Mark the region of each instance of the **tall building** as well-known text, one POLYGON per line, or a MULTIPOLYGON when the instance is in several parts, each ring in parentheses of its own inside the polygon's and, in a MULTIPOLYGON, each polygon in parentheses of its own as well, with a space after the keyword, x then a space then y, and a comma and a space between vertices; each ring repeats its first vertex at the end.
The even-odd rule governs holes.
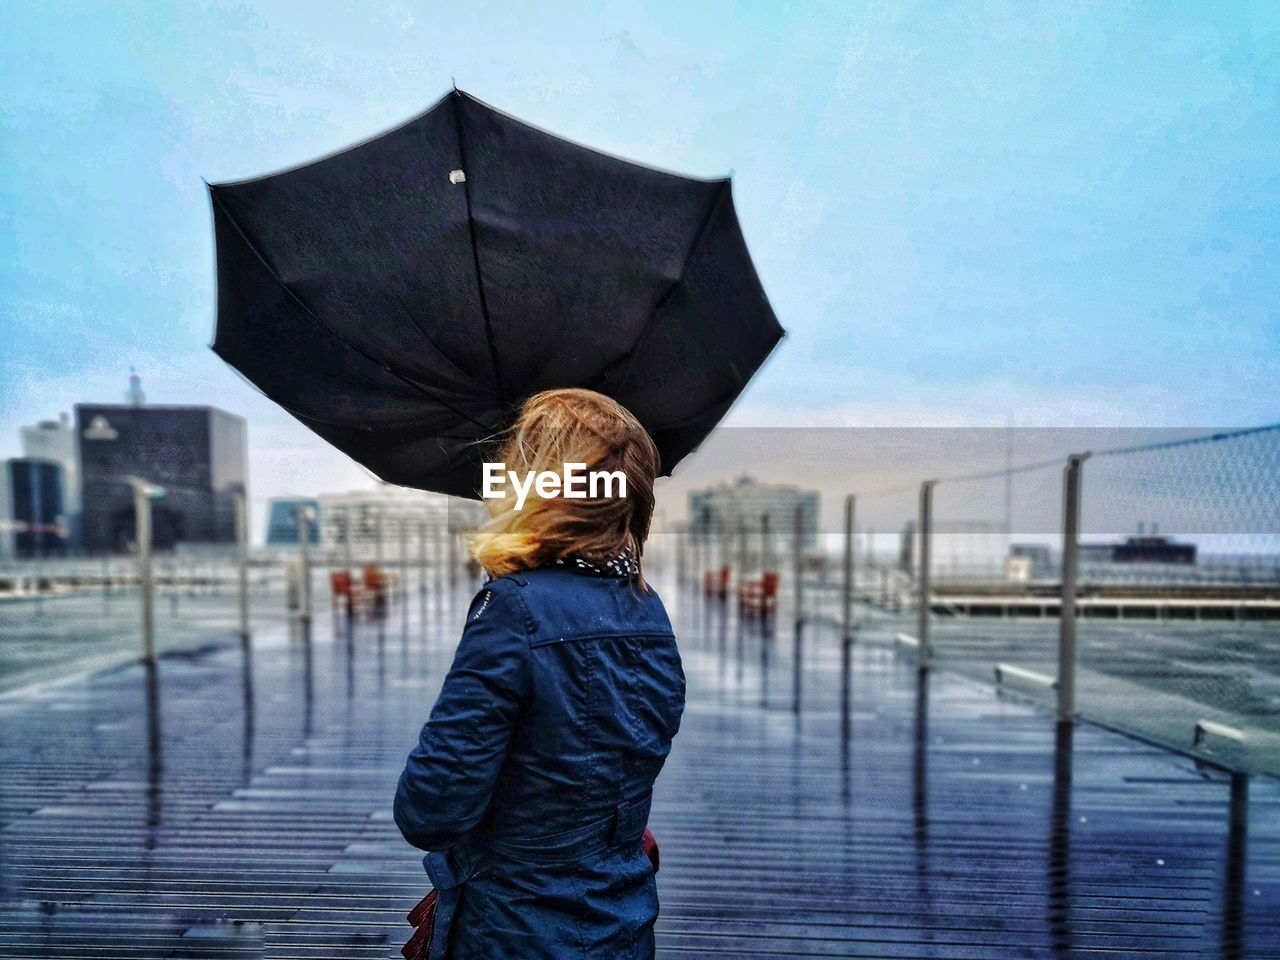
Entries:
POLYGON ((801 545, 808 551, 816 547, 819 504, 819 492, 802 490, 796 486, 762 483, 747 475, 743 475, 731 481, 689 493, 689 527, 693 542, 699 544, 714 541, 745 526, 750 536, 759 536, 766 516, 772 542, 771 548, 776 551, 787 551, 793 548, 797 522, 797 510, 799 515, 801 545))
POLYGON ((83 548, 92 552, 126 550, 134 540, 135 522, 132 491, 126 478, 132 475, 164 488, 164 496, 153 503, 153 546, 167 550, 178 543, 233 543, 235 539, 234 491, 247 486, 247 440, 245 419, 212 407, 143 405, 140 385, 131 379, 130 403, 124 405, 80 404, 75 407, 76 431, 81 477, 81 536, 83 548))
POLYGON ((80 481, 76 436, 68 413, 60 413, 58 420, 44 420, 32 425, 20 427, 22 457, 57 462, 61 467, 61 495, 62 507, 68 532, 67 544, 74 547, 79 541, 80 481))
POLYGON ((79 512, 79 481, 78 454, 75 431, 72 427, 69 413, 60 413, 58 420, 45 420, 20 429, 22 450, 25 457, 54 461, 62 465, 64 482, 63 501, 68 513, 79 512))
POLYGON ((375 488, 339 493, 321 493, 319 498, 321 540, 326 548, 345 551, 349 539, 351 553, 355 558, 370 559, 380 556, 388 561, 398 558, 402 527, 411 558, 417 556, 419 531, 424 523, 429 533, 442 529, 458 530, 474 528, 487 516, 480 503, 428 492, 388 485, 375 488))
POLYGON ((56 461, 27 457, 9 459, 4 466, 7 507, 4 527, 9 545, 6 552, 19 558, 45 557, 61 555, 66 552, 68 531, 62 495, 64 481, 62 464, 56 461))
POLYGON ((297 511, 302 508, 312 509, 314 518, 309 527, 308 543, 318 545, 321 541, 321 513, 319 501, 313 498, 294 497, 292 498, 273 498, 269 501, 266 537, 265 542, 267 546, 297 545, 300 541, 297 511))

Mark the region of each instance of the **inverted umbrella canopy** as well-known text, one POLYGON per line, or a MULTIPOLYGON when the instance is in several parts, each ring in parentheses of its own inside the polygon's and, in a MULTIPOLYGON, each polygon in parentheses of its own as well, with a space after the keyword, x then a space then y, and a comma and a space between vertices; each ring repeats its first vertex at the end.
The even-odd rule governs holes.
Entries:
POLYGON ((665 476, 712 431, 783 334, 753 267, 732 203, 729 179, 697 180, 633 163, 557 138, 455 90, 418 117, 379 136, 330 156, 273 175, 210 187, 217 253, 217 319, 213 350, 297 419, 389 483, 475 498, 480 486, 480 463, 493 457, 492 437, 510 424, 524 398, 545 388, 586 387, 614 397, 638 417, 657 443, 665 476))

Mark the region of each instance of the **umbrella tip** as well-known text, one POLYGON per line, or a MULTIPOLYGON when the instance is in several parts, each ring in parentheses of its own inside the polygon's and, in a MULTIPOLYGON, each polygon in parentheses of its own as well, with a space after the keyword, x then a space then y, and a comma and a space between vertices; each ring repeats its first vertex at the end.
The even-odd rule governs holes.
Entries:
POLYGON ((456 93, 458 92, 458 88, 455 77, 451 76, 451 83, 453 92, 456 93))

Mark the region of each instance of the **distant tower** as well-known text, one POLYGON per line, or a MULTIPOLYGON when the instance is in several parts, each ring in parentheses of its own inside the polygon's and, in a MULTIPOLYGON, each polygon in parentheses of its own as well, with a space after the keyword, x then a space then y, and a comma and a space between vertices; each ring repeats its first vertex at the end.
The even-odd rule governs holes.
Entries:
POLYGON ((129 378, 129 387, 125 395, 125 399, 129 405, 137 407, 142 406, 145 402, 145 395, 142 389, 140 377, 132 367, 129 378))

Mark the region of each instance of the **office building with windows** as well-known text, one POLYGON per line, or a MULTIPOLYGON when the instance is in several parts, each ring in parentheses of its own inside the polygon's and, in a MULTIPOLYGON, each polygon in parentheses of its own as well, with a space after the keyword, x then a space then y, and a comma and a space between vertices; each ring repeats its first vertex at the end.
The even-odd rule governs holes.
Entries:
POLYGON ((235 542, 235 492, 247 484, 247 433, 244 419, 213 407, 144 405, 137 390, 135 402, 126 405, 78 404, 75 409, 78 458, 81 472, 81 534, 84 550, 95 552, 127 550, 133 542, 135 527, 133 496, 127 478, 133 476, 164 488, 164 495, 153 503, 153 543, 156 549, 169 549, 180 543, 211 544, 235 542))
POLYGON ((80 484, 78 454, 75 431, 69 414, 64 412, 55 420, 44 420, 20 428, 22 457, 56 462, 61 468, 61 500, 66 525, 68 529, 67 546, 74 547, 79 543, 80 484))
POLYGON ((5 540, 4 554, 21 559, 60 556, 67 552, 69 532, 63 499, 64 477, 62 464, 56 461, 29 457, 7 459, 4 464, 4 522, 0 527, 5 540))
POLYGON ((328 549, 343 552, 348 550, 356 559, 373 560, 380 558, 389 562, 399 558, 402 537, 410 560, 418 556, 420 534, 435 538, 442 531, 460 531, 472 529, 482 523, 487 515, 480 503, 434 493, 389 485, 384 485, 372 489, 319 494, 321 543, 328 549))

